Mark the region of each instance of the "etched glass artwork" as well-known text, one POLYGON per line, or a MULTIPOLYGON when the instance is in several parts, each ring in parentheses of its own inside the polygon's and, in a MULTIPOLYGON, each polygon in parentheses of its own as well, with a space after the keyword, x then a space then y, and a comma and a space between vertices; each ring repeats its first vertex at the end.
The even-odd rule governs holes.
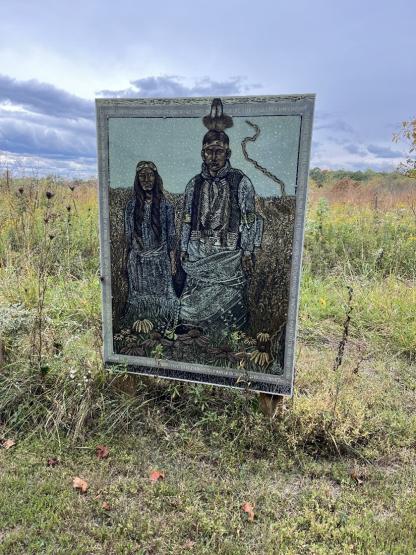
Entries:
POLYGON ((252 389, 277 394, 291 394, 293 386, 293 363, 307 178, 314 97, 298 95, 286 97, 144 100, 97 100, 97 117, 99 148, 101 251, 103 295, 104 351, 106 362, 133 372, 177 379, 252 389))

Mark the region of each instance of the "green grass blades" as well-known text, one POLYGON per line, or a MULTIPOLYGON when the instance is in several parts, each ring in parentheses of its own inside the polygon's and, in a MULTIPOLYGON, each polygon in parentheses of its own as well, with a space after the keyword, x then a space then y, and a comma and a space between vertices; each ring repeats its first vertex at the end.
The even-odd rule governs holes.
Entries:
MULTIPOLYGON (((205 554, 412 554, 416 552, 415 490, 416 384, 415 352, 416 348, 415 248, 416 244, 415 192, 401 176, 367 174, 359 181, 327 172, 319 188, 312 182, 304 257, 294 399, 285 401, 281 416, 271 419, 261 415, 259 401, 254 393, 147 378, 125 377, 122 366, 110 372, 102 366, 96 184, 45 179, 0 181, 0 546, 0 552, 9 555, 24 553, 205 554), (88 481, 88 492, 80 495, 72 485, 75 476, 88 481), (95 455, 96 445, 107 445, 111 455, 102 461, 95 455), (164 479, 150 482, 153 469, 164 473, 164 479), (58 458, 59 464, 47 467, 47 458, 58 458), (241 508, 247 503, 255 516, 241 508)), ((241 338, 233 335, 228 340, 238 346, 241 338)))

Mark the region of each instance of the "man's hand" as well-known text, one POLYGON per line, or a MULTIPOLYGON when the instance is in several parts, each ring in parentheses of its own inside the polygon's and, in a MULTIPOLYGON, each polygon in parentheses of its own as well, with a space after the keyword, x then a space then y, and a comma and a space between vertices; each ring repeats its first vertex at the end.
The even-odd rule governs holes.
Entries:
POLYGON ((135 247, 141 249, 143 246, 142 238, 135 232, 137 231, 133 231, 132 238, 132 242, 133 246, 137 246, 135 247))
POLYGON ((249 255, 243 255, 241 260, 242 264, 242 268, 244 272, 248 275, 250 275, 253 273, 254 267, 252 258, 251 254, 247 254, 249 255))

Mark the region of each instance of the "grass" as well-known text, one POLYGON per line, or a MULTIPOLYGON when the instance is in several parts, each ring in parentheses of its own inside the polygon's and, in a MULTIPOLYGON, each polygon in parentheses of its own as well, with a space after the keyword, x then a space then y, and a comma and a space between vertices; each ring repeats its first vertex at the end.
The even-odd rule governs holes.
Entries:
POLYGON ((402 202, 409 191, 393 193, 383 181, 353 187, 335 194, 337 183, 312 190, 303 275, 295 398, 286 402, 281 417, 270 421, 260 413, 258 398, 252 393, 145 378, 129 380, 103 370, 100 352, 100 287, 97 266, 96 193, 92 185, 80 184, 72 191, 67 184, 41 180, 34 185, 23 180, 2 191, 0 239, 0 339, 4 358, 0 373, 0 439, 16 439, 15 447, 0 449, 0 554, 30 553, 249 554, 412 554, 416 552, 416 493, 415 482, 416 412, 414 251, 408 249, 416 233, 412 205, 402 202), (333 369, 345 319, 348 287, 352 287, 352 320, 341 367, 333 369), (81 496, 71 486, 75 475, 89 481, 89 491, 81 496), (95 446, 106 444, 111 452, 107 460, 96 459, 95 446), (165 480, 152 484, 148 476, 153 468, 165 472, 165 480), (241 508, 245 501, 254 505, 255 520, 251 522, 241 508), (47 457, 58 457, 60 465, 47 467, 47 457), (40 294, 44 294, 41 317, 38 310, 40 294), (110 511, 102 508, 103 501, 110 503, 110 511), (55 193, 48 201, 46 191, 55 193), (43 267, 44 282, 38 278, 43 267))
POLYGON ((304 454, 293 460, 280 453, 259 457, 231 442, 219 445, 209 439, 203 429, 196 427, 192 433, 173 434, 163 428, 158 432, 146 430, 139 436, 99 436, 75 447, 41 438, 24 440, 15 450, 1 453, 1 471, 0 514, 2 525, 1 553, 75 553, 199 553, 203 554, 294 553, 398 553, 414 553, 416 546, 415 498, 412 494, 416 478, 414 461, 407 450, 370 466, 348 459, 322 462, 304 454), (80 495, 72 489, 73 476, 80 476, 89 482, 87 495, 80 495), (108 444, 111 453, 107 460, 98 461, 94 454, 96 442, 108 444), (165 479, 154 484, 148 479, 152 468, 165 471, 165 479), (255 518, 251 523, 240 507, 248 501, 254 505, 255 518), (59 458, 61 464, 52 468, 46 466, 46 458, 53 455, 59 458), (112 507, 107 511, 102 508, 104 500, 112 507))

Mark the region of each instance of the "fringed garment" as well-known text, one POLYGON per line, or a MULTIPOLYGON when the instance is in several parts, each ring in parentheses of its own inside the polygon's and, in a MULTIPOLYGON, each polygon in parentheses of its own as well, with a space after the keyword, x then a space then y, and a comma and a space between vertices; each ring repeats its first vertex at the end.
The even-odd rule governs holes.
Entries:
POLYGON ((174 212, 173 208, 165 199, 161 200, 160 210, 161 238, 159 242, 151 226, 151 203, 145 203, 141 233, 141 237, 136 237, 134 233, 134 217, 135 199, 128 201, 125 212, 125 230, 128 248, 127 264, 128 286, 128 295, 123 322, 124 326, 131 326, 136 320, 149 319, 156 327, 165 326, 174 326, 177 320, 179 305, 173 286, 169 252, 175 248, 175 235, 174 212))
POLYGON ((228 161, 215 177, 210 175, 204 163, 201 173, 194 177, 186 186, 181 239, 181 251, 187 253, 188 257, 183 267, 187 275, 185 288, 181 297, 180 319, 182 323, 198 326, 212 333, 241 328, 245 325, 248 316, 247 297, 247 277, 242 269, 241 260, 242 255, 249 256, 261 245, 262 221, 255 212, 255 195, 253 186, 249 178, 242 171, 232 168, 228 161))

